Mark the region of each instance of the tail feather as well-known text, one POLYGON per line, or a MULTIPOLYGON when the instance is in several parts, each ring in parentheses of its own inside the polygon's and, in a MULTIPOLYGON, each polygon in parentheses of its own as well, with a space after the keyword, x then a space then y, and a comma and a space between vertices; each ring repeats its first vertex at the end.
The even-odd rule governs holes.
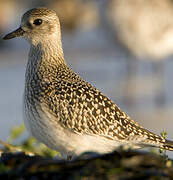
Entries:
POLYGON ((147 145, 152 146, 166 150, 173 151, 173 141, 169 140, 166 139, 162 137, 148 131, 146 131, 150 133, 148 133, 148 137, 142 142, 147 145))
POLYGON ((161 147, 160 148, 171 151, 173 151, 173 141, 169 140, 165 140, 165 141, 161 147))

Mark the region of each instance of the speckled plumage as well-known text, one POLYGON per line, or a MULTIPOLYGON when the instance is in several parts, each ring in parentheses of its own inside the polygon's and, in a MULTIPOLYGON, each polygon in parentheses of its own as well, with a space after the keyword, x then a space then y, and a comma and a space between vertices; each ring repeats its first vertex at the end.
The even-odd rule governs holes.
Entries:
POLYGON ((44 8, 40 8, 38 9, 33 9, 25 14, 20 27, 26 30, 22 35, 31 43, 31 47, 26 72, 26 76, 24 98, 24 115, 26 124, 28 128, 35 137, 50 147, 61 152, 65 156, 74 156, 86 151, 95 151, 101 153, 107 153, 122 145, 127 145, 133 148, 148 146, 154 146, 170 150, 173 150, 173 143, 145 129, 134 121, 113 102, 105 96, 97 89, 87 82, 83 80, 80 76, 73 72, 66 64, 63 56, 63 52, 61 46, 61 38, 59 24, 57 27, 58 18, 52 11, 44 8), (35 27, 29 28, 27 25, 29 20, 37 17, 36 12, 39 12, 39 18, 42 18, 42 14, 43 12, 46 23, 39 27, 35 27), (52 28, 52 32, 45 33, 45 29, 50 29, 47 27, 51 24, 52 28), (38 33, 32 33, 33 28, 38 33))

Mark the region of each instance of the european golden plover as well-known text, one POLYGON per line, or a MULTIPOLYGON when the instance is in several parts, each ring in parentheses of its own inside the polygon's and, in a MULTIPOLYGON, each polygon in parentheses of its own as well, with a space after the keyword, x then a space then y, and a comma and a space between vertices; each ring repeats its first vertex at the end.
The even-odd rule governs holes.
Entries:
MULTIPOLYGON (((173 13, 173 1, 167 0, 108 0, 103 0, 104 4, 104 7, 107 7, 104 13, 103 12, 105 18, 102 18, 104 24, 108 23, 107 24, 109 31, 114 37, 116 44, 118 39, 121 44, 129 50, 130 59, 127 60, 128 65, 127 70, 127 81, 129 81, 125 89, 126 93, 123 94, 127 96, 127 103, 131 98, 137 94, 134 88, 136 84, 132 83, 136 74, 137 70, 136 66, 137 60, 144 60, 150 62, 152 69, 153 76, 152 79, 153 80, 152 87, 155 87, 156 103, 161 106, 166 103, 165 90, 164 88, 165 84, 164 69, 165 71, 164 63, 168 56, 173 55, 173 19, 172 21, 173 13)), ((145 85, 149 93, 152 90, 148 88, 152 83, 145 85)))
POLYGON ((16 30, 5 36, 4 39, 9 39, 20 36, 25 38, 31 44, 28 62, 26 70, 24 97, 24 112, 25 124, 32 134, 35 137, 49 147, 58 151, 66 158, 76 156, 87 151, 101 153, 108 153, 121 146, 125 145, 134 148, 153 146, 168 150, 173 150, 173 142, 165 139, 145 129, 134 121, 113 102, 92 85, 85 81, 68 67, 64 59, 61 41, 61 36, 59 19, 54 11, 46 8, 35 8, 26 12, 22 18, 20 27, 16 30))
POLYGON ((172 29, 173 22, 172 18, 173 14, 173 2, 169 0, 111 0, 110 1, 106 1, 108 6, 106 14, 109 20, 110 25, 116 32, 118 37, 121 41, 132 53, 138 57, 148 57, 155 61, 164 60, 162 59, 173 53, 173 27, 172 29))

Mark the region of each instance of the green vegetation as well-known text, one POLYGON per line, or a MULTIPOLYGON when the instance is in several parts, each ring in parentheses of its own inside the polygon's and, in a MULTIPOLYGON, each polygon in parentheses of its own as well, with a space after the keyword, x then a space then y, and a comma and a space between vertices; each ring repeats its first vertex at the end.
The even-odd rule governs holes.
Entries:
POLYGON ((29 137, 23 140, 20 144, 15 142, 19 141, 17 140, 20 138, 24 135, 25 131, 25 129, 24 124, 21 124, 21 125, 13 127, 10 132, 10 134, 8 138, 7 137, 7 142, 2 142, 4 141, 0 140, 0 144, 1 144, 5 147, 0 151, 11 152, 16 152, 21 151, 27 153, 25 154, 35 155, 39 155, 47 157, 53 157, 57 155, 57 152, 48 148, 48 147, 43 144, 39 142, 34 138, 33 137, 29 137))
MULTIPOLYGON (((166 159, 168 159, 168 156, 166 154, 166 150, 162 149, 159 149, 160 154, 166 159)), ((160 134, 162 138, 163 137, 165 140, 168 133, 166 131, 162 131, 160 134)))

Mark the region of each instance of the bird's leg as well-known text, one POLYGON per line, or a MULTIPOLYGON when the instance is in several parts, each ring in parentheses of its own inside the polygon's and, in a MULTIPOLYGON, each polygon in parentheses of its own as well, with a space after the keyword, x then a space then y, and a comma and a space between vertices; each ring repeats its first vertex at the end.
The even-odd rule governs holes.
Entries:
POLYGON ((155 83, 157 86, 156 96, 154 97, 155 99, 156 106, 161 107, 163 107, 164 106, 166 102, 165 91, 165 83, 164 85, 165 79, 165 69, 164 71, 165 65, 163 61, 158 61, 160 62, 152 62, 152 68, 153 76, 153 80, 154 78, 156 82, 155 83))
POLYGON ((72 155, 68 155, 67 157, 67 161, 71 161, 72 159, 72 155))
POLYGON ((129 58, 127 60, 127 65, 125 77, 125 84, 124 89, 125 91, 123 97, 124 95, 123 102, 123 103, 127 105, 128 107, 133 106, 136 104, 135 94, 136 90, 136 85, 134 76, 135 77, 136 77, 137 69, 137 60, 134 56, 130 55, 129 54, 129 58))

